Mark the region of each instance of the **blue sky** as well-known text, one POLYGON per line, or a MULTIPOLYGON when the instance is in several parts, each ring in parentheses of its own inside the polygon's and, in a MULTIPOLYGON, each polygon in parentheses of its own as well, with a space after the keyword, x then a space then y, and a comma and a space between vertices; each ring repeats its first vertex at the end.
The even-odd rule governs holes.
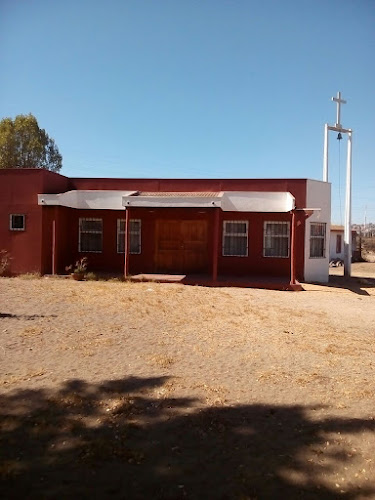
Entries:
MULTIPOLYGON (((304 177, 321 179, 324 122, 335 123, 335 105, 329 100, 339 89, 348 102, 342 109, 342 125, 353 129, 353 222, 363 222, 366 205, 368 220, 375 222, 375 0, 282 0, 74 0, 0 0, 0 118, 31 112, 56 142, 63 156, 62 174, 69 176, 122 177, 304 177)), ((344 218, 346 140, 341 141, 341 163, 339 159, 339 141, 331 134, 330 167, 333 201, 333 222, 340 223, 344 218)))

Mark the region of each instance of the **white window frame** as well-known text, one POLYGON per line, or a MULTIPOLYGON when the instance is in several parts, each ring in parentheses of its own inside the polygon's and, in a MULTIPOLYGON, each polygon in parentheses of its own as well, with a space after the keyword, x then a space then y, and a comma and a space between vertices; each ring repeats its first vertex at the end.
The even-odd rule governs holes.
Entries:
POLYGON ((222 250, 222 256, 227 257, 248 257, 248 234, 249 222, 245 220, 223 220, 223 227, 222 250), (225 236, 230 236, 234 238, 241 238, 246 237, 246 254, 225 253, 225 236), (228 232, 226 228, 227 224, 246 224, 246 232, 228 232))
POLYGON ((311 222, 310 225, 310 253, 309 258, 312 259, 324 259, 326 255, 326 232, 327 234, 326 227, 326 223, 316 222, 311 222), (311 253, 312 250, 311 245, 312 240, 322 240, 323 242, 322 255, 316 256, 312 256, 311 253), (317 225, 320 226, 324 229, 324 234, 322 235, 318 235, 316 236, 312 235, 312 227, 317 225))
MULTIPOLYGON (((138 243, 139 251, 135 252, 130 251, 129 247, 129 254, 141 254, 142 248, 142 240, 141 236, 142 232, 141 225, 142 227, 141 219, 129 219, 129 235, 134 235, 138 237, 138 243), (137 223, 139 224, 137 232, 131 228, 131 223, 137 223)), ((121 232, 121 222, 125 223, 125 219, 117 219, 117 253, 122 255, 126 251, 120 251, 120 243, 121 239, 124 240, 125 236, 125 229, 121 232)))
POLYGON ((97 218, 81 217, 83 218, 79 218, 79 234, 78 251, 81 253, 102 253, 103 249, 103 219, 101 218, 97 218), (81 235, 82 233, 87 234, 101 234, 101 250, 82 250, 81 247, 81 235), (82 231, 81 229, 81 225, 82 221, 92 221, 101 222, 102 227, 101 231, 97 231, 93 230, 87 231, 88 230, 82 231))
POLYGON ((264 221, 263 230, 263 257, 270 258, 289 258, 290 254, 290 221, 264 221), (276 238, 287 238, 287 255, 266 255, 266 237, 271 237, 276 238), (288 229, 286 235, 279 234, 271 235, 267 234, 266 228, 268 224, 279 225, 286 225, 288 229))
POLYGON ((25 223, 26 219, 25 214, 10 214, 9 223, 9 229, 12 231, 25 231, 25 223), (23 223, 22 228, 18 228, 14 227, 14 217, 22 217, 23 221, 23 223))

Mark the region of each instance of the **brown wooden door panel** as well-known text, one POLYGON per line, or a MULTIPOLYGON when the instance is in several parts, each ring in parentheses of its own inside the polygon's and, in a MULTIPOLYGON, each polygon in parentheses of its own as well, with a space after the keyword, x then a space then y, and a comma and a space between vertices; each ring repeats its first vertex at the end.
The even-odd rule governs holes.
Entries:
POLYGON ((157 255, 157 272, 170 273, 174 272, 177 273, 183 273, 183 257, 182 253, 178 251, 164 250, 165 251, 159 251, 157 255))
POLYGON ((176 250, 180 249, 180 239, 175 235, 178 235, 180 230, 180 225, 179 221, 158 221, 157 240, 159 250, 176 250))
POLYGON ((208 260, 207 255, 208 250, 207 239, 207 221, 185 220, 180 221, 172 220, 158 220, 156 223, 155 262, 156 272, 183 273, 190 273, 205 272, 208 260))

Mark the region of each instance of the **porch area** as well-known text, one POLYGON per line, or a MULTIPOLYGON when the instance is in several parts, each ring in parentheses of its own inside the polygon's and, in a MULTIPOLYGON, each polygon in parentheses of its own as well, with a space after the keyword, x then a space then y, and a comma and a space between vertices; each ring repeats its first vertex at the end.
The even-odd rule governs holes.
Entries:
POLYGON ((208 274, 152 274, 143 273, 127 277, 134 282, 146 282, 169 283, 176 283, 188 285, 196 285, 210 287, 230 287, 253 288, 287 291, 304 291, 302 286, 296 279, 293 284, 288 277, 265 276, 251 275, 237 276, 225 275, 217 276, 216 280, 208 274))

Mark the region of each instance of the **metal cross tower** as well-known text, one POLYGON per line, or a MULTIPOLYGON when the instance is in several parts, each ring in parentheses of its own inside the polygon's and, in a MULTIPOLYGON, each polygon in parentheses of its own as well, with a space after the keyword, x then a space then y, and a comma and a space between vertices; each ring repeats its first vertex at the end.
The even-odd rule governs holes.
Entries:
POLYGON ((342 128, 341 121, 341 104, 346 104, 347 101, 341 99, 341 91, 337 92, 337 97, 332 97, 331 99, 337 103, 337 114, 335 127, 342 128))
POLYGON ((336 122, 334 126, 330 126, 329 124, 325 124, 324 135, 323 181, 328 182, 328 159, 329 131, 334 131, 339 133, 348 135, 347 152, 346 185, 345 213, 344 236, 344 275, 348 277, 351 276, 351 262, 352 248, 351 225, 352 197, 352 138, 353 130, 343 128, 341 124, 341 104, 346 104, 345 100, 341 99, 341 92, 337 92, 337 97, 332 97, 332 101, 336 102, 337 108, 336 122))

